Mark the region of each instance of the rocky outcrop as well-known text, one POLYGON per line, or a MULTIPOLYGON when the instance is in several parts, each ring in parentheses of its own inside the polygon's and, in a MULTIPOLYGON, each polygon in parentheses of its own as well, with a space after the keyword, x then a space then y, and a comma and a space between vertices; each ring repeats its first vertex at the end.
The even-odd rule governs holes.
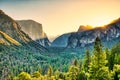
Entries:
POLYGON ((78 32, 80 32, 88 30, 93 29, 93 27, 89 25, 86 26, 82 25, 81 25, 78 30, 78 32))
POLYGON ((50 46, 50 41, 49 41, 47 36, 45 32, 43 31, 42 24, 39 23, 35 21, 31 20, 21 20, 17 21, 21 27, 22 30, 27 34, 35 41, 40 44, 47 47, 50 46))

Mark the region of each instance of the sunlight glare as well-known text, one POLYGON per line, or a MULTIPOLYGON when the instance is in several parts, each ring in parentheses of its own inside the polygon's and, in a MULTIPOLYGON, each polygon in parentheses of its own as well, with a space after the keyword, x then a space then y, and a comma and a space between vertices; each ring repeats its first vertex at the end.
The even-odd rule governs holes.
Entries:
POLYGON ((114 20, 112 18, 103 16, 102 17, 100 16, 97 17, 92 19, 90 23, 90 26, 91 24, 94 28, 97 27, 103 27, 103 26, 108 24, 112 21, 110 20, 114 20))

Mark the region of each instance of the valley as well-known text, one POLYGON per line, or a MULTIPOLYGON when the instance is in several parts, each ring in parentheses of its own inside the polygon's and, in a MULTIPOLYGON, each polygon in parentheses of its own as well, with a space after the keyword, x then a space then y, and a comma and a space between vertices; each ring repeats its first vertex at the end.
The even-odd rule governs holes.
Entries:
POLYGON ((43 30, 43 28, 42 24, 37 22, 33 20, 15 20, 1 10, 0 11, 0 80, 98 80, 115 80, 120 79, 119 77, 120 73, 120 62, 119 64, 120 58, 119 50, 120 46, 120 18, 119 18, 115 20, 111 23, 101 27, 93 28, 89 25, 85 26, 80 26, 78 30, 75 32, 67 33, 63 34, 55 39, 53 42, 50 42, 47 35, 43 30))

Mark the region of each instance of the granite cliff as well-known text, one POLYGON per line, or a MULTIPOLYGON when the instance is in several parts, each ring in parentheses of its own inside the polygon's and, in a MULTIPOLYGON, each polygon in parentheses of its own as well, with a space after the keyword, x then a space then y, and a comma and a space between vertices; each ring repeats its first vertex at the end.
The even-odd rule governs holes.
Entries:
POLYGON ((35 21, 31 20, 17 20, 18 24, 20 25, 22 30, 27 34, 35 41, 45 47, 46 47, 50 46, 50 42, 45 32, 43 31, 42 24, 39 23, 35 21))

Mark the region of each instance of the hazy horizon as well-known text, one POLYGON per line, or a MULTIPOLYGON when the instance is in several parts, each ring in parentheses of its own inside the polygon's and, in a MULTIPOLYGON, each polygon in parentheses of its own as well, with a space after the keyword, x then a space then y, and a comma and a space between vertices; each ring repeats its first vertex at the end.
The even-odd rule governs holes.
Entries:
POLYGON ((0 9, 4 11, 7 15, 11 16, 13 19, 18 20, 24 20, 31 19, 36 21, 42 24, 43 26, 44 31, 49 37, 56 36, 66 33, 70 32, 77 31, 80 25, 85 25, 100 26, 106 24, 107 24, 111 21, 120 17, 120 10, 119 12, 120 7, 119 2, 120 4, 120 0, 0 0, 0 9))

